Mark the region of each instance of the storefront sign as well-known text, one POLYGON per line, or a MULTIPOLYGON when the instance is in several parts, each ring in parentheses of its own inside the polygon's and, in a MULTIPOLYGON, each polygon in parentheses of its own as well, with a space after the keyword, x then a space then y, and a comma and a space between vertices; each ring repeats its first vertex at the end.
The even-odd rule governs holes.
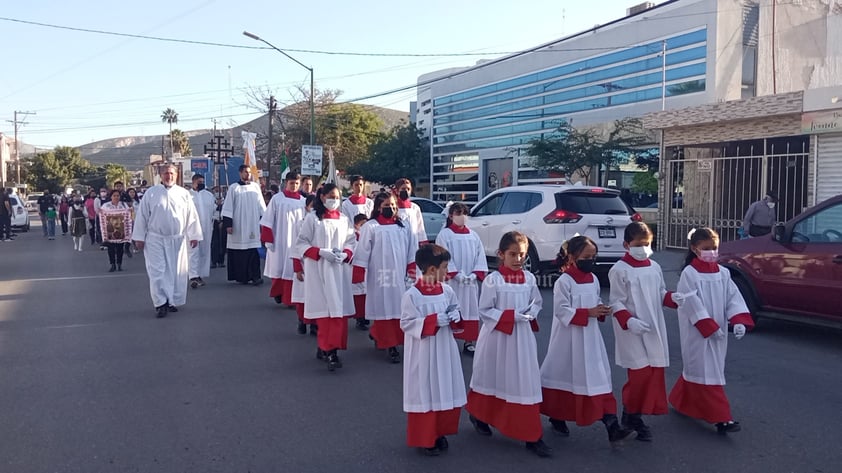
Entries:
POLYGON ((829 111, 813 112, 802 114, 802 133, 807 134, 814 134, 834 132, 842 132, 842 110, 829 111))

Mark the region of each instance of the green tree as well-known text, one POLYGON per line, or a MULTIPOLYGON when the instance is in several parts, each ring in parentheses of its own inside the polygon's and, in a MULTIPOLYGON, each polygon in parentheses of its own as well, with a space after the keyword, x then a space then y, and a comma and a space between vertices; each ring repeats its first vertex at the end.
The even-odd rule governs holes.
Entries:
POLYGON ((162 112, 161 117, 162 122, 169 124, 169 130, 171 150, 171 156, 174 151, 173 140, 173 130, 172 125, 178 122, 178 114, 174 109, 168 108, 162 112))
POLYGON ((87 173, 92 166, 88 161, 83 158, 79 150, 76 148, 65 146, 56 146, 53 151, 56 158, 68 171, 72 179, 77 179, 87 173))
POLYGON ((651 172, 639 172, 634 175, 631 190, 636 193, 655 194, 658 192, 658 181, 651 172))
POLYGON ((333 147, 336 169, 345 170, 367 157, 370 147, 375 143, 381 140, 383 124, 382 120, 365 106, 351 103, 343 103, 326 105, 317 117, 317 129, 321 131, 319 135, 319 143, 326 147, 333 147))
POLYGON ((122 181, 125 185, 129 180, 129 174, 126 168, 119 164, 111 163, 107 163, 101 168, 104 172, 106 182, 109 187, 116 181, 122 181))
POLYGON ((390 184, 402 177, 410 177, 416 181, 420 178, 428 176, 430 167, 430 150, 423 138, 421 131, 412 123, 401 123, 370 146, 367 160, 359 160, 348 168, 348 174, 361 174, 368 180, 385 184, 390 184))
POLYGON ((54 151, 49 151, 36 154, 28 163, 27 183, 33 191, 41 191, 48 190, 52 193, 61 193, 73 178, 68 168, 63 165, 61 161, 57 158, 54 151))
POLYGON ((192 152, 189 141, 189 137, 180 129, 173 129, 171 132, 171 138, 173 141, 173 146, 174 152, 179 153, 184 157, 192 155, 192 152))

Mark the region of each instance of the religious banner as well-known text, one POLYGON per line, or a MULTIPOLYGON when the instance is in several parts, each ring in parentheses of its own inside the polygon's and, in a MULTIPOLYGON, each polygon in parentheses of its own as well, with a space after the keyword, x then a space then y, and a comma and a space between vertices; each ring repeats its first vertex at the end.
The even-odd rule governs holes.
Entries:
POLYGON ((255 153, 256 147, 256 133, 253 133, 242 131, 241 134, 243 140, 244 162, 249 168, 253 182, 257 182, 259 176, 258 174, 256 157, 255 153))
POLYGON ((122 209, 101 209, 99 215, 103 241, 110 243, 126 243, 131 241, 132 233, 132 226, 131 209, 126 208, 122 209))

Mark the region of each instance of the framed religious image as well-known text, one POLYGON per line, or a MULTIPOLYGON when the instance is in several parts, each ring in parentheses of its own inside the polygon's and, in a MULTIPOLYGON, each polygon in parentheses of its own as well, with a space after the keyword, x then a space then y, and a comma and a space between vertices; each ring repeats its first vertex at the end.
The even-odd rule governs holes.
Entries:
POLYGON ((111 243, 125 243, 131 241, 132 231, 132 222, 130 209, 111 209, 109 210, 101 210, 100 215, 100 222, 103 241, 111 243))

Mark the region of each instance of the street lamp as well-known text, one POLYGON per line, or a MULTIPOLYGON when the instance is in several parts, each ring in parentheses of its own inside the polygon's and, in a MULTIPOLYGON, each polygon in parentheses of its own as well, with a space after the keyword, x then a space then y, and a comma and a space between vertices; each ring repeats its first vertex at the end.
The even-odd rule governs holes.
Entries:
POLYGON ((314 75, 313 68, 305 65, 296 59, 267 41, 252 33, 245 31, 242 34, 250 38, 264 43, 273 49, 279 52, 294 62, 308 70, 310 74, 310 94, 309 98, 310 112, 310 145, 315 145, 315 125, 314 102, 314 75))

